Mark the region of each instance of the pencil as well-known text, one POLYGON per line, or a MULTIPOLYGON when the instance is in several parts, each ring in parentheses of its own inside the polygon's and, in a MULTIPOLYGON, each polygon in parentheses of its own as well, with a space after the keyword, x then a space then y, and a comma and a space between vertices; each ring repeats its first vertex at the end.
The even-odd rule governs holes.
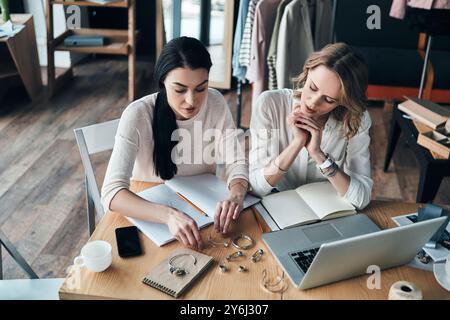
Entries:
POLYGON ((200 213, 205 216, 206 216, 206 213, 204 212, 198 207, 190 201, 185 197, 179 193, 177 192, 176 194, 185 201, 187 202, 193 207, 200 213))
POLYGON ((252 207, 253 214, 259 228, 261 232, 261 234, 265 232, 264 231, 261 225, 258 217, 256 212, 252 207))

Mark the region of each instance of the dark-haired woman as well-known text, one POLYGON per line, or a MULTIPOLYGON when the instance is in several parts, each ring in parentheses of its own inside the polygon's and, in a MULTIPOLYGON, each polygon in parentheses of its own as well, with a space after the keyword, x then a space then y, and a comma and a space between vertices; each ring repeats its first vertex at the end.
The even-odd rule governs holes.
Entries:
POLYGON ((177 176, 187 176, 208 173, 216 173, 217 162, 206 161, 205 156, 212 154, 225 164, 225 170, 229 190, 229 197, 218 203, 214 219, 216 231, 227 233, 231 221, 237 219, 242 209, 243 200, 248 188, 248 169, 243 152, 230 152, 240 148, 233 120, 224 98, 218 91, 208 88, 209 71, 212 64, 208 51, 196 38, 182 37, 171 40, 164 48, 155 66, 154 76, 159 85, 159 92, 144 97, 132 103, 126 108, 121 117, 111 158, 107 170, 102 190, 102 204, 106 210, 112 210, 133 218, 167 224, 171 233, 186 246, 201 248, 203 243, 195 221, 187 215, 173 208, 146 201, 129 190, 130 179, 151 182, 162 182, 177 176), (218 141, 211 141, 211 131, 220 134, 214 137, 218 141), (227 150, 227 155, 220 150, 227 150))

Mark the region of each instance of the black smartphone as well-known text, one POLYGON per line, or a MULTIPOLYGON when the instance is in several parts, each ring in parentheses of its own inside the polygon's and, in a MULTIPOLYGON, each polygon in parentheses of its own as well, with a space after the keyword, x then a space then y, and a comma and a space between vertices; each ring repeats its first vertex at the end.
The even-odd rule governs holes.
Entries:
POLYGON ((129 227, 124 227, 115 229, 116 238, 119 256, 123 258, 128 257, 136 256, 141 255, 142 251, 139 239, 138 230, 136 226, 131 226, 129 227))

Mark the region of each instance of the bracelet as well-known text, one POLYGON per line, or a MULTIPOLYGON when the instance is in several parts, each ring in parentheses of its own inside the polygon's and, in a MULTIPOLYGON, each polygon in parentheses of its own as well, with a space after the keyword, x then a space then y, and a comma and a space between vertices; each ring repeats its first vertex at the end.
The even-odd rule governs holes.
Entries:
POLYGON ((326 170, 319 169, 323 176, 324 175, 326 177, 333 177, 337 172, 339 168, 337 164, 334 161, 331 166, 325 169, 326 170))
POLYGON ((237 181, 233 183, 231 183, 229 184, 228 189, 231 190, 231 189, 234 185, 239 184, 247 191, 248 189, 248 183, 249 182, 245 183, 241 181, 237 181))
POLYGON ((281 169, 278 165, 277 166, 274 159, 272 162, 272 163, 278 170, 284 173, 287 173, 287 170, 285 170, 281 169))
POLYGON ((185 268, 181 267, 177 267, 173 265, 174 260, 182 256, 188 256, 192 257, 193 261, 194 261, 193 264, 195 266, 197 262, 197 260, 195 256, 191 254, 185 253, 181 254, 179 254, 171 258, 168 263, 170 273, 173 274, 175 274, 177 276, 183 276, 189 273, 185 268))
POLYGON ((318 165, 315 165, 319 168, 323 170, 329 167, 333 164, 334 161, 333 160, 328 153, 326 154, 325 155, 326 159, 325 160, 322 164, 318 165))
POLYGON ((232 239, 232 245, 236 248, 240 250, 246 250, 251 248, 254 244, 254 240, 250 237, 246 235, 241 234, 239 235, 238 235, 232 239), (239 245, 238 243, 240 239, 244 239, 247 240, 248 243, 244 245, 239 245))
POLYGON ((324 170, 332 166, 335 161, 334 160, 328 153, 324 155, 326 156, 326 158, 324 162, 321 164, 320 165, 316 164, 316 167, 319 169, 324 170))

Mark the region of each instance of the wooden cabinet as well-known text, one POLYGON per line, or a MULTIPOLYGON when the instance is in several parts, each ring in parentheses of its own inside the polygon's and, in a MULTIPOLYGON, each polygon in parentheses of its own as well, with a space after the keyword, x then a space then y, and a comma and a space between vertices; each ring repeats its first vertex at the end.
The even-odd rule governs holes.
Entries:
MULTIPOLYGON (((27 92, 31 99, 36 99, 41 91, 42 87, 42 82, 38 56, 36 40, 33 21, 33 16, 29 14, 11 14, 11 21, 15 24, 20 24, 25 25, 23 29, 13 36, 9 37, 0 38, 0 81, 8 81, 12 78, 19 76, 27 92)), ((0 19, 0 24, 4 23, 0 19)))

